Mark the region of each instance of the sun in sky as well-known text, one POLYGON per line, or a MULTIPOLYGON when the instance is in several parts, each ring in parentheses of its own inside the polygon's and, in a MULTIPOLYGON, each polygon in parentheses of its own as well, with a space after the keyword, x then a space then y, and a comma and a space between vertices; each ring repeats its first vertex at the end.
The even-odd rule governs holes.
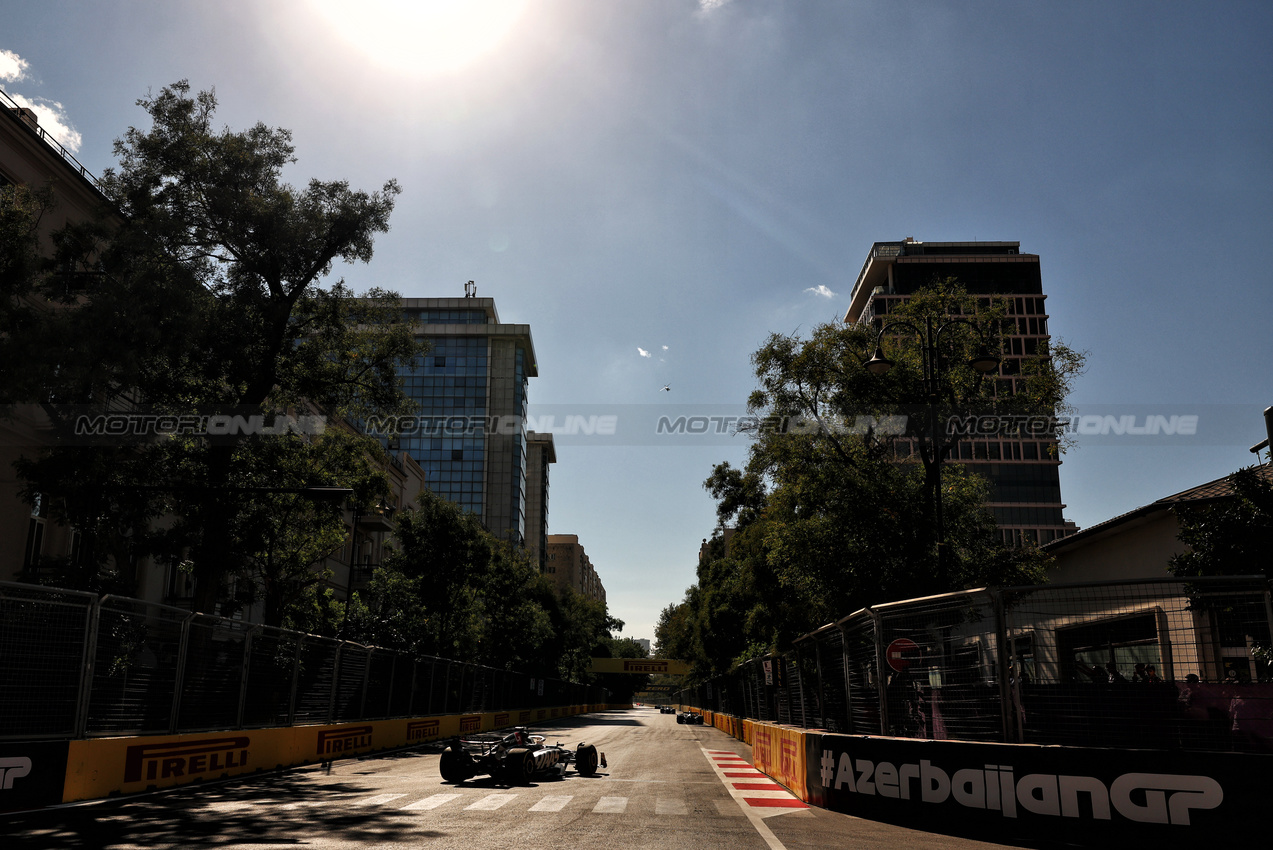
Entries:
POLYGON ((459 72, 488 55, 504 41, 522 18, 529 0, 340 0, 311 0, 314 10, 332 27, 333 31, 372 61, 397 71, 429 76, 459 72))

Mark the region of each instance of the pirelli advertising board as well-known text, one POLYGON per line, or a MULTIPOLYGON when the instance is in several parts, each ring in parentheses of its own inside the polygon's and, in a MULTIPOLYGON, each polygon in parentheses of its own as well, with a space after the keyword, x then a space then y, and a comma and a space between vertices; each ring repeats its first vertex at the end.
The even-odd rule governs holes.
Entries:
POLYGON ((1106 749, 915 740, 809 733, 807 737, 807 801, 860 817, 913 824, 939 831, 965 831, 1002 838, 1046 838, 1089 846, 1107 846, 1113 841, 1134 839, 1138 846, 1174 846, 1180 843, 1223 841, 1229 846, 1254 846, 1235 843, 1240 837, 1269 836, 1264 821, 1273 767, 1273 755, 1106 749))
POLYGON ((304 764, 324 762, 517 725, 525 725, 580 713, 589 706, 562 707, 310 726, 190 734, 15 744, 0 744, 0 811, 13 811, 174 786, 199 780, 224 778, 304 764))
POLYGON ((594 673, 612 673, 678 675, 686 675, 689 671, 689 665, 681 661, 665 659, 599 658, 592 658, 590 671, 594 673))

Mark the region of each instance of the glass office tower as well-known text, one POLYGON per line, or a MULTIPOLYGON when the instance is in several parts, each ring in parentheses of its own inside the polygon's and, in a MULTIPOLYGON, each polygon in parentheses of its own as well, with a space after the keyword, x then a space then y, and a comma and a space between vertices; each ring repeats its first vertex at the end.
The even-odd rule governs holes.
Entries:
POLYGON ((424 470, 428 489, 478 515, 485 527, 498 537, 522 546, 526 536, 527 460, 526 420, 528 379, 538 376, 529 326, 500 323, 493 299, 469 297, 402 299, 404 313, 416 323, 416 334, 430 342, 430 351, 402 372, 405 391, 420 404, 418 427, 407 429, 398 439, 397 448, 410 454, 424 470))

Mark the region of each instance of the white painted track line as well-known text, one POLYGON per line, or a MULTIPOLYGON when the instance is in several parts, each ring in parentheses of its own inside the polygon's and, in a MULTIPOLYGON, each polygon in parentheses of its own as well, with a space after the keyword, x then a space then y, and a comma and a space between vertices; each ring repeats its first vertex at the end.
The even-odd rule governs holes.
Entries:
POLYGON ((460 798, 465 795, 457 793, 439 793, 402 807, 402 810, 411 811, 419 811, 432 810, 452 801, 460 798))
POLYGON ((496 794, 489 795, 466 807, 465 810, 470 810, 485 811, 498 809, 510 802, 518 796, 517 794, 496 794))
POLYGON ((573 799, 573 795, 567 795, 563 796, 547 796, 543 798, 537 803, 530 807, 529 811, 534 812, 559 812, 573 799))

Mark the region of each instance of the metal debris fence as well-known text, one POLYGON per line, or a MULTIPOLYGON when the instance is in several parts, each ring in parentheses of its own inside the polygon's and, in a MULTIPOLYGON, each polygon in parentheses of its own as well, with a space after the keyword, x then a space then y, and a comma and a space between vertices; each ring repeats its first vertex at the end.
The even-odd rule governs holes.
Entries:
POLYGON ((729 673, 678 693, 680 704, 761 720, 843 733, 948 740, 1238 752, 1273 752, 1273 609, 1269 582, 1261 576, 1116 582, 974 590, 869 607, 797 639, 788 653, 747 661, 729 673))
POLYGON ((441 714, 458 714, 605 703, 605 689, 439 658, 427 657, 201 614, 136 599, 0 581, 0 740, 56 739, 288 726, 441 714))

